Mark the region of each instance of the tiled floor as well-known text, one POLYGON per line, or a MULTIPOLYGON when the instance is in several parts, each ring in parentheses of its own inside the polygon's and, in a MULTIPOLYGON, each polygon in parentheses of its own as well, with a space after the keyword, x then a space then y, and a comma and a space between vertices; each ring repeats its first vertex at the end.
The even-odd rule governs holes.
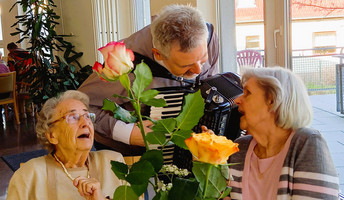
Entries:
POLYGON ((334 162, 336 168, 339 175, 339 180, 341 193, 344 193, 344 130, 344 115, 336 111, 336 95, 334 94, 332 95, 320 95, 310 96, 311 102, 313 106, 314 116, 311 126, 312 127, 320 131, 323 135, 326 140, 334 162))

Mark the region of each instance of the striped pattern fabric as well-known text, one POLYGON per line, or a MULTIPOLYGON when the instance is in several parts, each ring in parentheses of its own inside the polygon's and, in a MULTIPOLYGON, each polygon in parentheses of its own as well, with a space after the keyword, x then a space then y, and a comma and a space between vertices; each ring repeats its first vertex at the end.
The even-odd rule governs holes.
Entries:
MULTIPOLYGON (((297 130, 292 140, 282 168, 278 186, 277 197, 278 200, 287 200, 291 199, 296 200, 306 200, 327 199, 325 200, 339 199, 339 179, 328 148, 326 142, 319 131, 309 128, 302 128, 297 130)), ((232 190, 230 195, 232 200, 238 199, 242 199, 242 178, 245 162, 246 153, 253 136, 248 135, 237 139, 235 142, 239 143, 239 152, 230 157, 230 163, 241 163, 241 164, 230 166, 230 172, 234 180, 231 181, 232 190)))

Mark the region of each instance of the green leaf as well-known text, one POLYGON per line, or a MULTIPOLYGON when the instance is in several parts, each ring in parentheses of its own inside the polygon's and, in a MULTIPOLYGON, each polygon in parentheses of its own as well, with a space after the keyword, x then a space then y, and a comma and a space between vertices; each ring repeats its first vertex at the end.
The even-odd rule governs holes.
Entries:
POLYGON ((138 119, 134 116, 128 111, 124 109, 115 103, 110 100, 106 98, 103 102, 103 106, 102 108, 103 110, 107 110, 113 112, 114 116, 114 118, 121 120, 128 123, 135 123, 137 120, 138 119))
POLYGON ((159 94, 159 91, 151 89, 149 90, 145 90, 147 91, 142 92, 139 100, 144 103, 152 99, 157 95, 159 94))
POLYGON ((232 189, 231 187, 227 186, 225 190, 223 192, 220 197, 222 199, 228 196, 229 196, 230 193, 232 189))
POLYGON ((140 160, 144 160, 148 161, 153 165, 155 172, 157 172, 158 173, 162 167, 164 160, 163 161, 163 156, 162 151, 158 150, 150 150, 146 152, 141 156, 140 160))
POLYGON ((121 120, 128 123, 135 123, 137 120, 137 118, 133 116, 132 115, 130 112, 117 105, 118 106, 114 113, 114 118, 121 120))
POLYGON ((185 143, 185 141, 186 139, 191 137, 191 133, 194 131, 191 130, 181 130, 174 132, 171 140, 178 146, 187 150, 188 150, 188 148, 185 143))
POLYGON ((158 99, 152 98, 154 99, 151 99, 145 102, 144 103, 149 106, 159 107, 163 107, 167 106, 166 101, 163 99, 162 98, 158 99))
POLYGON ((178 177, 177 177, 172 181, 173 186, 169 192, 168 197, 169 200, 189 200, 194 199, 197 193, 198 187, 199 187, 199 183, 194 179, 186 179, 178 177))
POLYGON ((103 105, 102 109, 105 110, 113 112, 117 109, 117 107, 115 103, 116 102, 113 102, 110 100, 106 98, 106 99, 103 100, 103 105))
POLYGON ((120 186, 115 190, 113 197, 114 200, 116 199, 127 200, 134 200, 139 199, 139 197, 130 186, 124 185, 120 186))
POLYGON ((154 197, 152 200, 168 200, 168 195, 166 191, 164 191, 160 190, 154 197))
POLYGON ((127 91, 129 94, 130 86, 130 82, 128 74, 124 74, 120 76, 119 77, 120 82, 122 85, 127 91))
POLYGON ((229 169, 228 165, 218 165, 219 169, 220 168, 222 176, 226 179, 229 180, 230 175, 229 170, 229 169))
POLYGON ((125 164, 121 162, 115 161, 111 161, 112 170, 116 175, 119 179, 125 180, 125 178, 128 172, 128 166, 125 164))
POLYGON ((151 129, 154 131, 159 132, 171 133, 175 128, 176 124, 176 120, 173 118, 166 118, 168 119, 164 119, 157 121, 151 129))
POLYGON ((113 94, 113 97, 116 97, 130 100, 130 101, 134 100, 128 97, 115 94, 113 94))
POLYGON ((195 177, 200 184, 200 189, 203 195, 204 191, 204 187, 207 181, 209 183, 205 192, 205 196, 209 198, 218 198, 220 197, 222 192, 226 189, 227 185, 225 177, 222 176, 220 169, 208 163, 197 162, 193 162, 193 166, 192 171, 195 176, 195 177), (210 167, 211 167, 209 177, 206 176, 207 172, 210 167))
POLYGON ((133 83, 132 89, 136 97, 140 99, 141 95, 145 88, 149 86, 152 81, 152 74, 149 67, 143 62, 139 63, 141 64, 136 65, 136 69, 134 70, 135 78, 134 82, 133 83))
POLYGON ((131 184, 140 185, 146 183, 150 177, 154 175, 155 173, 153 165, 148 161, 144 160, 141 160, 135 163, 134 163, 130 169, 130 171, 126 178, 127 181, 131 184))
POLYGON ((165 133, 163 132, 156 132, 152 131, 154 132, 150 132, 146 134, 146 138, 149 143, 152 144, 158 144, 163 145, 165 143, 166 139, 165 133))
POLYGON ((133 190, 136 194, 138 196, 142 195, 147 189, 148 185, 148 180, 146 183, 139 185, 132 184, 131 186, 133 190))
POLYGON ((198 92, 192 94, 188 94, 185 98, 184 103, 182 110, 182 111, 176 119, 177 121, 177 125, 180 129, 185 130, 189 130, 196 126, 200 118, 203 116, 204 112, 204 108, 205 104, 203 98, 202 98, 200 90, 196 91, 198 92))

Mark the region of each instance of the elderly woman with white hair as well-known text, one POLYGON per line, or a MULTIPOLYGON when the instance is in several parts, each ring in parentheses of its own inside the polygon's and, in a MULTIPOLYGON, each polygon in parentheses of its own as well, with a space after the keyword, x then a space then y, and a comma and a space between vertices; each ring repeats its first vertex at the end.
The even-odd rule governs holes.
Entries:
POLYGON ((280 199, 338 199, 338 177, 326 142, 319 131, 307 127, 312 121, 312 109, 306 89, 302 81, 289 70, 280 67, 256 68, 245 69, 242 75, 242 81, 244 88, 243 95, 234 100, 242 114, 240 121, 241 130, 246 130, 247 135, 239 138, 235 142, 239 143, 240 151, 230 157, 230 163, 240 163, 229 167, 233 180, 229 183, 232 188, 230 196, 232 200, 237 199, 273 200, 280 199))
POLYGON ((41 142, 50 153, 48 155, 32 159, 19 168, 14 174, 10 181, 7 199, 47 199, 52 200, 59 199, 63 200, 68 199, 106 199, 113 196, 115 189, 123 183, 112 173, 110 160, 124 162, 122 155, 116 152, 107 150, 90 152, 93 145, 94 135, 94 129, 93 122, 95 115, 89 111, 89 97, 82 92, 70 90, 63 93, 60 96, 47 100, 39 114, 36 128, 37 136, 41 142))

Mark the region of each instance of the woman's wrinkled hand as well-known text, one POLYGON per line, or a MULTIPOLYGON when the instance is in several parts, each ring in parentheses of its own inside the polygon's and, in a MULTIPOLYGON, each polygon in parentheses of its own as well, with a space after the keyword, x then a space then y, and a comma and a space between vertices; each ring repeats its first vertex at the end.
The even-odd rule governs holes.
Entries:
POLYGON ((105 198, 101 190, 100 182, 96 179, 94 178, 87 178, 79 176, 80 177, 75 178, 73 182, 73 184, 78 190, 79 194, 85 198, 87 200, 104 200, 105 198))

